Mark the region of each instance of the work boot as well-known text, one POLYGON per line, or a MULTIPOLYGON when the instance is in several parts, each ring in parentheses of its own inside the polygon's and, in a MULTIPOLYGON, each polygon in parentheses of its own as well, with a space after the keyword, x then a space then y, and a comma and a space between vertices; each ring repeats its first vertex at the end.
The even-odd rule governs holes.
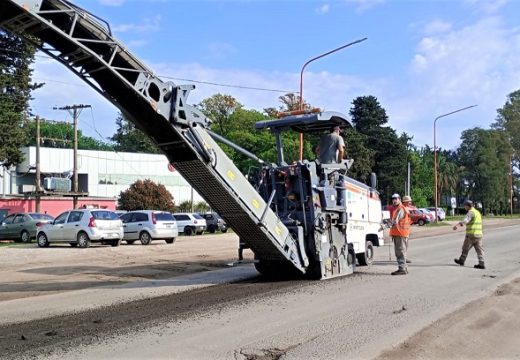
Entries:
POLYGON ((483 264, 478 264, 473 266, 475 267, 473 268, 480 269, 485 269, 485 265, 483 264))
POLYGON ((405 275, 409 272, 405 269, 403 269, 399 268, 398 270, 391 273, 391 275, 405 275))
POLYGON ((455 258, 454 261, 455 263, 461 266, 464 266, 464 262, 457 258, 455 258))

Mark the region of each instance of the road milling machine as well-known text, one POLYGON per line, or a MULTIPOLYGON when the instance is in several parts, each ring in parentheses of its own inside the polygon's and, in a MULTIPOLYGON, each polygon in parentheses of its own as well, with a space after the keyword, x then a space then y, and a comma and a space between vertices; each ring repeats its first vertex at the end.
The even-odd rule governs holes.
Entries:
POLYGON ((371 188, 346 176, 352 160, 346 160, 339 164, 320 164, 316 161, 299 161, 290 165, 285 163, 281 133, 286 130, 304 133, 320 132, 336 125, 344 128, 351 125, 345 115, 333 112, 305 113, 257 123, 256 128, 260 131, 271 130, 275 135, 278 154, 277 164, 267 164, 252 154, 210 131, 211 120, 195 107, 188 104, 188 96, 194 86, 162 81, 113 36, 110 26, 106 21, 66 0, 0 0, 0 27, 36 45, 39 49, 65 66, 112 103, 156 144, 168 160, 238 235, 243 243, 254 252, 256 269, 263 274, 271 276, 299 275, 314 279, 325 279, 353 273, 357 260, 361 265, 370 264, 373 258, 373 247, 383 245, 381 203, 373 181, 371 188), (261 164, 261 169, 255 177, 245 177, 217 144, 224 142, 261 164))

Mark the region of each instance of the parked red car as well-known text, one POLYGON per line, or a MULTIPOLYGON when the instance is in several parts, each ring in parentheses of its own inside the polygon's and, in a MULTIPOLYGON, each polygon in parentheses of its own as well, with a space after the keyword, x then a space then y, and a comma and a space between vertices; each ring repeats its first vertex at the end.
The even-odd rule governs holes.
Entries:
POLYGON ((433 217, 429 214, 424 213, 419 210, 416 208, 410 208, 410 215, 412 220, 412 224, 417 224, 420 226, 422 226, 433 221, 433 217))

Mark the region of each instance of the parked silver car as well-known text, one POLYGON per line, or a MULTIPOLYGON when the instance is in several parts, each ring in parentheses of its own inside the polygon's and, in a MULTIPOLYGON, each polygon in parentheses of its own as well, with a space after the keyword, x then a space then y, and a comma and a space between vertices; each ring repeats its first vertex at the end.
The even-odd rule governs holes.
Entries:
POLYGON ((46 214, 38 213, 16 213, 10 215, 3 219, 0 225, 0 239, 9 239, 26 243, 31 241, 31 239, 36 238, 37 228, 54 220, 54 217, 46 214))
POLYGON ((164 211, 144 210, 140 210, 138 211, 132 211, 121 215, 120 217, 123 223, 124 235, 124 240, 129 244, 133 244, 136 240, 140 240, 141 244, 148 245, 154 240, 159 239, 164 239, 169 244, 173 244, 178 234, 177 224, 172 214, 164 211))
POLYGON ((93 209, 74 209, 63 213, 56 217, 54 221, 39 228, 37 234, 37 242, 39 247, 48 247, 50 243, 57 242, 68 242, 73 247, 78 246, 86 249, 94 241, 109 243, 113 246, 119 246, 123 236, 123 229, 122 222, 115 212, 109 210, 93 209))
POLYGON ((427 209, 436 213, 436 215, 440 221, 441 221, 445 220, 446 216, 445 210, 442 208, 437 208, 437 210, 435 211, 435 207, 428 207, 427 209))
POLYGON ((188 236, 194 234, 194 233, 199 234, 203 234, 206 229, 206 221, 203 217, 196 213, 175 213, 173 215, 177 223, 178 228, 179 232, 181 232, 188 236))

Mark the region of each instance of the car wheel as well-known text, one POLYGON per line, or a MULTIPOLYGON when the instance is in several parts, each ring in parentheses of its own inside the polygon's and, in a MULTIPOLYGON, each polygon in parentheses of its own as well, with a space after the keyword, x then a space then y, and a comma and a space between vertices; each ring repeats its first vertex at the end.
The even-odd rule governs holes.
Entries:
POLYGON ((111 246, 114 247, 118 247, 120 245, 121 241, 119 238, 118 240, 114 240, 111 242, 111 246))
POLYGON ((77 236, 77 243, 80 248, 88 248, 90 245, 90 240, 88 236, 85 232, 80 232, 77 236))
POLYGON ((222 227, 221 230, 222 233, 226 233, 228 229, 227 227, 222 227))
POLYGON ((170 239, 165 239, 166 243, 169 244, 173 244, 175 242, 176 238, 168 238, 170 239))
POLYGON ((71 247, 77 247, 78 244, 76 243, 70 242, 72 243, 69 243, 71 247))
POLYGON ((29 233, 25 230, 24 229, 21 233, 20 238, 21 242, 26 243, 30 242, 31 240, 29 233))
POLYGON ((216 232, 216 226, 214 225, 210 225, 207 230, 208 230, 208 232, 212 233, 212 234, 216 232))
POLYGON ((126 242, 129 246, 130 245, 134 244, 135 240, 126 240, 126 242))
POLYGON ((152 240, 152 239, 149 233, 145 231, 144 231, 140 234, 139 238, 142 245, 147 245, 151 244, 152 240))
POLYGON ((359 263, 359 265, 364 266, 370 266, 373 262, 374 250, 373 245, 371 241, 367 241, 366 243, 366 247, 365 252, 360 254, 356 254, 357 259, 359 263))
POLYGON ((422 226, 426 223, 425 222, 423 219, 419 219, 418 221, 418 225, 421 226, 422 226))
POLYGON ((43 232, 38 234, 37 241, 38 246, 43 248, 44 247, 48 247, 49 245, 48 239, 45 233, 44 234, 43 232))
POLYGON ((193 229, 190 227, 185 227, 184 230, 184 234, 187 236, 191 236, 193 233, 193 229))

